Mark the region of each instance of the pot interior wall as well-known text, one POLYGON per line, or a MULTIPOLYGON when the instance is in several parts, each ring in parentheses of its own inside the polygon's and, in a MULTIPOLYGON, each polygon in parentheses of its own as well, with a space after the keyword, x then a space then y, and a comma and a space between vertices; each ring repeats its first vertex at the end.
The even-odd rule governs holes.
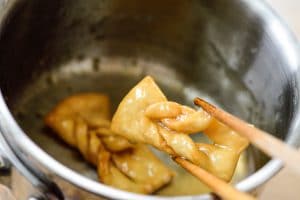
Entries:
MULTIPOLYGON (((44 127, 42 118, 60 99, 76 92, 95 91, 107 93, 111 98, 114 110, 127 91, 145 75, 152 75, 157 81, 170 100, 191 105, 193 97, 200 96, 205 97, 229 111, 282 138, 287 137, 294 108, 291 99, 294 93, 291 84, 294 78, 285 66, 283 57, 263 26, 264 22, 240 1, 213 1, 147 0, 143 1, 133 0, 103 0, 75 1, 55 0, 47 1, 29 0, 18 3, 2 27, 0 41, 0 86, 9 106, 25 132, 39 145, 58 160, 78 171, 84 172, 87 176, 96 178, 95 172, 88 170, 90 166, 83 164, 80 157, 58 140, 52 137, 44 127), (57 156, 63 151, 65 156, 57 156)), ((244 176, 261 167, 268 159, 261 153, 253 148, 249 150, 247 171, 244 176)))

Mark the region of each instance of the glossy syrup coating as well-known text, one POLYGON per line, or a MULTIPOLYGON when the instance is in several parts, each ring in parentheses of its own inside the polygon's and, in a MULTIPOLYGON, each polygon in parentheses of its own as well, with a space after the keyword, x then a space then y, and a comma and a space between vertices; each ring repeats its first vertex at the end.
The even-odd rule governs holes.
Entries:
POLYGON ((145 145, 133 145, 128 140, 121 136, 114 134, 110 129, 110 103, 109 99, 106 95, 95 93, 78 94, 68 97, 57 104, 55 108, 45 117, 45 122, 47 126, 51 127, 58 136, 71 146, 77 148, 86 160, 97 167, 99 178, 101 182, 114 187, 132 192, 148 194, 153 193, 170 182, 173 176, 173 172, 169 169, 159 160, 155 156, 145 145))
POLYGON ((240 154, 248 145, 248 140, 219 122, 202 110, 197 111, 191 108, 179 104, 175 102, 169 102, 162 92, 151 77, 148 76, 136 85, 124 98, 120 104, 113 118, 111 128, 116 133, 128 139, 132 142, 150 144, 163 151, 173 156, 178 156, 183 157, 226 181, 231 179, 236 167, 240 154), (197 133, 201 132, 208 136, 212 144, 196 143, 190 138, 189 134, 197 133))

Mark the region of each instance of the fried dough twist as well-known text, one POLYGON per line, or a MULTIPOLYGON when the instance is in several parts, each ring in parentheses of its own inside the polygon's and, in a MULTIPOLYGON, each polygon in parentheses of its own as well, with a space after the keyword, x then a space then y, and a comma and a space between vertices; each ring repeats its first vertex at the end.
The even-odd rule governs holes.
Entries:
POLYGON ((193 109, 174 102, 167 101, 167 99, 151 77, 146 77, 131 90, 124 98, 120 104, 112 120, 111 129, 119 135, 128 139, 133 142, 150 144, 161 150, 166 152, 172 156, 178 157, 183 157, 195 164, 203 168, 222 179, 228 181, 231 179, 241 152, 248 146, 248 140, 241 136, 218 121, 202 110, 197 111, 193 109), (187 134, 198 133, 203 132, 212 142, 211 144, 201 143, 195 143, 187 134))
POLYGON ((97 167, 98 174, 101 182, 111 186, 133 192, 147 194, 152 193, 170 182, 174 173, 166 167, 146 146, 141 144, 133 145, 126 139, 121 136, 115 135, 110 129, 110 103, 108 97, 105 95, 94 93, 84 93, 75 95, 67 98, 60 102, 45 118, 45 123, 55 131, 58 136, 71 146, 78 149, 86 160, 97 167))

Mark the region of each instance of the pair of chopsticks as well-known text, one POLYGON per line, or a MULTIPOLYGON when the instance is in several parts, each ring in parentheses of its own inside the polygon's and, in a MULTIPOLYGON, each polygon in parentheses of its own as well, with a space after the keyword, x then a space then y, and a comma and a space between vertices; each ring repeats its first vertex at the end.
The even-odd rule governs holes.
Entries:
MULTIPOLYGON (((230 114, 223 110, 212 105, 200 98, 196 98, 194 101, 195 105, 200 106, 207 112, 221 122, 237 132, 241 135, 245 137, 255 146, 271 157, 277 158, 283 161, 285 165, 289 167, 300 175, 300 156, 299 152, 295 149, 289 146, 281 141, 270 134, 257 128, 250 124, 230 114)), ((210 187, 216 194, 225 199, 249 200, 255 198, 245 193, 241 192, 237 190, 227 183, 214 176, 208 172, 184 159, 180 158, 174 158, 175 161, 188 171, 210 187)))

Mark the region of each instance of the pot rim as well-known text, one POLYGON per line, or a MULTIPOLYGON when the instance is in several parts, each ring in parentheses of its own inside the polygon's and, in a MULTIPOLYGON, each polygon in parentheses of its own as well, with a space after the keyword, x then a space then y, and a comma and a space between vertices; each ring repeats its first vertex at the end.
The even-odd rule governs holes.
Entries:
MULTIPOLYGON (((11 147, 17 155, 23 154, 36 162, 51 172, 69 182, 92 193, 115 199, 142 199, 149 200, 172 199, 186 200, 199 199, 210 199, 211 195, 207 194, 201 195, 192 195, 172 197, 142 195, 124 191, 107 186, 101 183, 90 179, 70 169, 57 161, 35 144, 24 132, 17 123, 10 112, 2 94, 0 90, 0 131, 11 147)), ((280 43, 279 44, 283 52, 293 53, 292 57, 286 53, 287 58, 295 72, 299 71, 300 61, 300 51, 297 40, 285 23, 280 18, 269 6, 265 1, 257 0, 242 0, 241 2, 251 9, 257 15, 261 17, 264 22, 272 32, 280 30, 277 37, 286 39, 285 41, 280 43), (277 26, 271 26, 275 24, 277 26)), ((281 161, 273 159, 256 172, 235 185, 240 191, 249 191, 254 189, 261 185, 277 173, 281 169, 283 165, 281 161)), ((296 129, 299 129, 299 120, 293 120, 292 127, 289 131, 289 133, 295 132, 296 129)), ((291 137, 288 137, 285 141, 296 146, 295 141, 292 142, 291 137)), ((300 109, 298 105, 295 118, 299 118, 300 109)), ((20 156, 19 157, 26 165, 26 161, 24 157, 20 156)), ((296 79, 300 80, 299 72, 296 79)))

